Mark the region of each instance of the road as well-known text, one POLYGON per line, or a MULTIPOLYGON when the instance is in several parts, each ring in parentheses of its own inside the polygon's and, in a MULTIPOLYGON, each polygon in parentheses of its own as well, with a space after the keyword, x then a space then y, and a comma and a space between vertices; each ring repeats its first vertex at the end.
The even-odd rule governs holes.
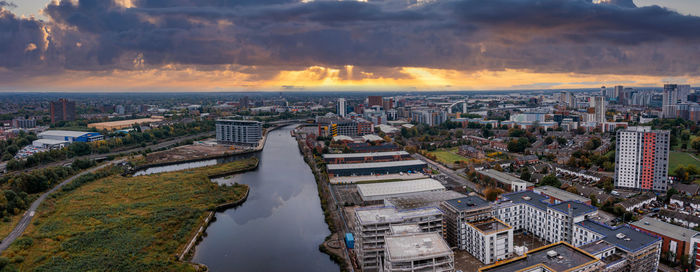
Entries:
POLYGON ((111 162, 105 164, 88 169, 65 180, 54 187, 48 191, 44 193, 37 199, 33 202, 24 214, 21 219, 13 230, 0 244, 0 253, 7 249, 15 240, 21 236, 27 227, 30 223, 35 214, 37 209, 44 200, 51 194, 72 181, 78 177, 88 173, 93 173, 98 170, 110 165, 122 162, 125 160, 118 160, 111 162))
POLYGON ((481 192, 478 185, 460 176, 454 171, 451 169, 446 167, 441 164, 431 160, 417 153, 412 155, 415 158, 426 162, 431 166, 436 168, 442 173, 446 175, 454 180, 459 183, 466 186, 477 193, 481 192))
MULTIPOLYGON (((115 151, 107 153, 101 154, 93 154, 76 157, 60 161, 40 165, 22 170, 22 171, 27 172, 40 168, 65 165, 72 162, 77 159, 88 159, 93 160, 97 158, 106 157, 112 155, 117 155, 123 153, 139 152, 147 149, 156 150, 174 145, 182 141, 204 137, 208 137, 216 135, 215 134, 214 130, 209 132, 205 132, 193 135, 183 136, 178 137, 153 145, 148 145, 144 147, 139 146, 134 148, 115 151)), ((14 172, 8 172, 9 174, 14 172)))

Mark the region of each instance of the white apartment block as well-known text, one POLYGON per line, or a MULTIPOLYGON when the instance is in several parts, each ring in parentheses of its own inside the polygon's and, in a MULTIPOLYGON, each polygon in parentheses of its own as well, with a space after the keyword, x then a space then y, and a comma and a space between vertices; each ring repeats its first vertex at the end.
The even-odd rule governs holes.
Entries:
POLYGON ((513 255, 513 228, 502 221, 495 218, 491 218, 486 220, 474 222, 467 222, 463 223, 466 231, 466 237, 465 250, 485 264, 489 264, 509 258, 513 255))
POLYGON ((629 127, 631 128, 617 131, 616 140, 615 187, 630 188, 645 190, 666 191, 668 187, 668 164, 670 135, 669 131, 653 130, 649 127, 629 127))
POLYGON ((257 143, 261 139, 263 134, 262 129, 262 123, 257 121, 241 120, 232 120, 220 119, 216 121, 216 138, 218 143, 229 144, 247 144, 252 145, 257 143))
POLYGON ((358 261, 363 271, 382 271, 382 265, 384 261, 385 237, 392 233, 392 226, 398 225, 413 224, 418 225, 421 232, 433 232, 438 233, 441 237, 443 227, 442 222, 443 218, 442 213, 438 208, 433 207, 408 210, 399 210, 394 207, 364 207, 355 209, 354 229, 356 240, 355 245, 358 261))

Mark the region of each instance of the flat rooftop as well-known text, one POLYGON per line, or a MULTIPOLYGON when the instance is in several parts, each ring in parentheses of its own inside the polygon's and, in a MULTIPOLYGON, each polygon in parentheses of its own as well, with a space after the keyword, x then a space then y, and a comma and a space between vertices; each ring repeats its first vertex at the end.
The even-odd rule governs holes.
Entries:
POLYGON ((574 217, 576 217, 597 211, 597 208, 580 202, 572 201, 565 201, 567 202, 562 202, 558 204, 552 205, 550 207, 565 214, 568 214, 568 208, 570 204, 571 206, 574 217))
POLYGON ((323 157, 324 159, 341 158, 356 158, 373 157, 392 156, 396 156, 409 155, 409 153, 405 151, 394 151, 390 152, 379 152, 357 153, 353 153, 331 154, 324 154, 323 157))
POLYGON ((540 266, 546 266, 548 270, 554 272, 565 271, 599 262, 599 259, 588 253, 563 242, 552 244, 536 249, 530 251, 523 256, 501 263, 489 266, 479 269, 480 272, 509 272, 520 271, 527 268, 531 269, 540 266), (551 257, 549 254, 555 255, 551 257))
POLYGON ((385 247, 386 253, 392 261, 410 260, 450 255, 452 251, 442 237, 436 233, 418 233, 414 234, 408 234, 389 236, 385 238, 385 247))
POLYGON ((526 184, 527 182, 521 179, 502 172, 492 169, 486 169, 482 170, 477 170, 477 172, 481 174, 489 177, 499 181, 500 182, 508 184, 519 183, 526 184))
POLYGON ((689 241, 694 236, 700 233, 700 232, 689 229, 662 221, 655 218, 645 217, 640 220, 630 224, 635 227, 653 232, 662 235, 681 241, 689 241))
POLYGON ((427 178, 428 179, 423 179, 400 181, 387 182, 381 183, 359 184, 357 186, 359 194, 364 198, 368 197, 387 196, 405 194, 429 191, 444 191, 445 187, 441 183, 436 180, 427 178))
POLYGON ((627 225, 625 225, 618 227, 613 227, 590 220, 587 219, 576 224, 594 232, 595 232, 603 236, 602 239, 617 247, 630 252, 636 252, 647 247, 660 240, 659 238, 635 229, 627 225), (618 238, 618 234, 622 234, 622 238, 618 238))
POLYGON ((542 186, 534 188, 535 192, 543 193, 550 196, 563 201, 573 201, 586 202, 590 200, 590 199, 561 189, 550 186, 542 186))
POLYGON ((460 211, 465 211, 479 209, 484 208, 490 206, 490 202, 489 202, 482 198, 477 196, 468 196, 466 197, 458 198, 445 201, 448 205, 460 211))
POLYGON ((420 194, 393 197, 385 199, 385 202, 387 205, 394 206, 400 209, 409 209, 432 206, 436 207, 440 205, 442 201, 466 197, 462 194, 451 190, 444 191, 434 191, 424 192, 420 194))
POLYGON ((499 220, 494 218, 490 218, 482 221, 473 222, 468 224, 473 227, 477 229, 485 235, 499 232, 506 231, 512 228, 512 227, 499 220))
POLYGON ((76 131, 58 130, 47 130, 36 135, 39 137, 50 135, 51 136, 74 137, 79 137, 91 132, 76 131))
POLYGON ((403 161, 382 162, 364 163, 340 164, 328 164, 327 167, 328 170, 337 170, 358 169, 365 169, 394 167, 407 166, 423 166, 428 164, 420 160, 405 160, 403 161))
POLYGON ((594 255, 598 253, 602 252, 611 248, 615 246, 613 245, 608 242, 604 240, 599 240, 580 246, 579 249, 583 250, 589 253, 594 255))
POLYGON ((441 216, 442 212, 438 208, 434 207, 416 209, 406 210, 399 210, 393 207, 367 207, 365 208, 359 208, 355 209, 355 213, 361 224, 394 223, 402 222, 407 219, 426 216, 441 216))
POLYGON ((511 201, 514 203, 525 203, 544 211, 547 211, 548 204, 544 201, 550 199, 546 196, 544 196, 528 190, 528 191, 513 192, 502 195, 502 199, 511 201))

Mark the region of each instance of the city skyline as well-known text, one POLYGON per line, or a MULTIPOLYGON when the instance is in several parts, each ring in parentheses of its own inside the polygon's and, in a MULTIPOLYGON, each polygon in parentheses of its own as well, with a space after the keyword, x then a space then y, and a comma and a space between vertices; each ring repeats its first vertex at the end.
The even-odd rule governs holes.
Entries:
POLYGON ((681 0, 670 1, 632 0, 599 1, 583 0, 541 1, 501 0, 484 3, 477 1, 419 1, 407 4, 403 1, 360 2, 344 1, 184 1, 172 2, 121 0, 90 3, 77 1, 0 1, 0 27, 10 39, 0 43, 7 49, 0 51, 0 91, 143 92, 196 91, 222 92, 227 91, 424 91, 574 89, 616 85, 643 87, 659 87, 666 83, 699 85, 700 67, 689 56, 698 54, 699 4, 681 0), (31 12, 43 6, 41 14, 31 12))

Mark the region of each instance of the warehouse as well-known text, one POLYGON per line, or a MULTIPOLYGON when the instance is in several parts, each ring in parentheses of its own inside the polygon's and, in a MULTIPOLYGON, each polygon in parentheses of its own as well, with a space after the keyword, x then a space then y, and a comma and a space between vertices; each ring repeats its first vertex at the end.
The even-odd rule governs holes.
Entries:
POLYGON ((439 182, 433 179, 420 179, 416 180, 412 180, 379 183, 363 184, 357 185, 358 191, 364 202, 383 200, 387 198, 414 195, 425 192, 436 191, 445 191, 445 187, 439 182))
POLYGON ((329 177, 340 176, 357 176, 368 175, 391 174, 402 173, 419 172, 428 166, 425 162, 418 160, 402 160, 404 161, 381 162, 365 163, 343 164, 328 164, 327 167, 329 177))
POLYGON ((332 164, 353 163, 380 162, 394 161, 407 160, 411 159, 410 154, 405 151, 393 151, 391 152, 381 152, 359 153, 330 154, 324 154, 323 157, 326 163, 332 164))
POLYGON ((60 141, 66 141, 70 143, 75 142, 90 142, 102 140, 104 139, 104 136, 99 133, 93 132, 70 131, 62 130, 48 130, 43 132, 42 132, 37 135, 39 139, 48 139, 60 141))

